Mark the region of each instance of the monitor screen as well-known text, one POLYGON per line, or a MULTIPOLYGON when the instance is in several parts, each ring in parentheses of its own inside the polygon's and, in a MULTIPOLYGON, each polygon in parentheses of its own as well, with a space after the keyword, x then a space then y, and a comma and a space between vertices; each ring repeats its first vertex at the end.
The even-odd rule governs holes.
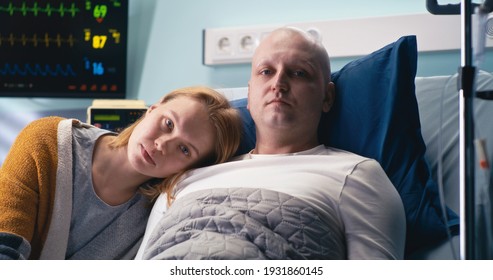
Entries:
POLYGON ((91 98, 120 99, 125 98, 126 90, 128 0, 12 0, 0 2, 0 97, 32 97, 91 98))

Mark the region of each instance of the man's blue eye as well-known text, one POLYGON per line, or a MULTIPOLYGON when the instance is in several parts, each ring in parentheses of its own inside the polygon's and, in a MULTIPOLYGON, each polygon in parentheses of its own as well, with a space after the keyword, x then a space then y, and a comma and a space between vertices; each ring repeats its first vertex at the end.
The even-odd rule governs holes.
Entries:
POLYGON ((298 77, 306 77, 306 72, 304 71, 294 71, 294 75, 298 77))
POLYGON ((265 69, 261 71, 260 74, 265 75, 271 74, 273 72, 271 70, 265 69))

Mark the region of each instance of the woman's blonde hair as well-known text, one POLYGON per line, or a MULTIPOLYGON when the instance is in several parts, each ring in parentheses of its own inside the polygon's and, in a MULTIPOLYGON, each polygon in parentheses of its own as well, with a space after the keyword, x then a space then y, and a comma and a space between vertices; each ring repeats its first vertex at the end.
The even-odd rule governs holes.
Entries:
MULTIPOLYGON (((198 101, 205 105, 210 122, 215 129, 215 138, 213 151, 210 156, 201 160, 191 168, 196 168, 225 162, 235 154, 240 144, 243 126, 241 118, 238 111, 230 105, 229 101, 220 93, 210 88, 201 86, 187 87, 175 90, 162 97, 158 104, 162 104, 179 97, 187 97, 198 101)), ((175 186, 179 181, 182 175, 189 170, 183 170, 164 179, 151 180, 146 187, 142 187, 141 191, 153 199, 157 197, 162 192, 166 192, 169 204, 173 198, 172 192, 175 186)), ((114 138, 110 144, 110 148, 119 148, 127 145, 135 127, 140 123, 145 115, 121 132, 118 136, 114 138)))

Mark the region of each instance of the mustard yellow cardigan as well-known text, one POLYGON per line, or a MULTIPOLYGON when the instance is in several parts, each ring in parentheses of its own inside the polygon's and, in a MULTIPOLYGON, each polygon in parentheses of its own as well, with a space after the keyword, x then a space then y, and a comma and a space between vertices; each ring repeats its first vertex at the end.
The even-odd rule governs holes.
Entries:
MULTIPOLYGON (((19 134, 0 170, 0 258, 17 259, 65 259, 67 250, 72 215, 73 185, 73 151, 72 146, 73 128, 91 127, 77 120, 54 117, 46 117, 31 123, 19 134)), ((141 243, 150 210, 150 202, 146 197, 139 194, 136 200, 117 218, 113 220, 87 244, 75 254, 69 257, 73 259, 133 259, 141 243)))
POLYGON ((12 233, 21 236, 31 244, 30 259, 36 259, 40 257, 41 251, 47 237, 53 212, 55 197, 55 191, 57 183, 57 171, 59 166, 58 145, 58 127, 63 118, 57 117, 48 117, 32 122, 23 129, 12 146, 0 170, 0 232, 12 233))

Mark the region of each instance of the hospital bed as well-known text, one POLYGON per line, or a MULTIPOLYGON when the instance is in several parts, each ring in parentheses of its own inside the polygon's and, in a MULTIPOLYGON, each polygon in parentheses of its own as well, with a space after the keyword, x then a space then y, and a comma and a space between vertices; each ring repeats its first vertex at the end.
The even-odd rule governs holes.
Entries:
MULTIPOLYGON (((393 43, 362 58, 355 60, 332 74, 336 87, 336 102, 332 111, 322 122, 320 133, 327 138, 321 140, 326 144, 358 153, 378 160, 387 172, 403 199, 408 220, 406 259, 461 259, 459 228, 461 207, 459 141, 459 120, 462 116, 459 107, 460 95, 458 89, 459 75, 423 77, 415 77, 416 53, 414 36, 406 36, 393 43)), ((490 189, 493 185, 490 169, 481 168, 480 159, 492 160, 493 154, 493 127, 490 122, 493 115, 493 102, 475 97, 474 112, 476 138, 484 140, 485 159, 478 156, 475 176, 478 214, 483 218, 483 223, 478 225, 478 250, 482 250, 483 258, 492 258, 491 227, 490 189)), ((247 152, 255 145, 254 126, 245 107, 247 87, 222 90, 242 112, 247 132, 239 153, 247 152)), ((475 83, 477 92, 490 92, 493 88, 493 74, 478 70, 475 83)))
MULTIPOLYGON (((437 183, 439 195, 445 204, 453 211, 458 214, 460 213, 460 185, 459 170, 460 166, 459 151, 459 120, 460 116, 459 107, 459 93, 457 89, 458 75, 443 76, 415 77, 416 96, 421 127, 421 133, 426 146, 425 158, 429 165, 433 180, 437 183)), ((460 258, 460 238, 456 228, 455 232, 450 232, 451 236, 445 237, 433 243, 423 247, 406 256, 407 259, 451 260, 460 258)), ((477 99, 475 103, 475 117, 477 121, 476 125, 478 138, 486 139, 486 151, 490 162, 493 157, 493 127, 490 123, 493 113, 493 102, 477 99)), ((484 91, 493 89, 493 73, 481 71, 477 74, 476 85, 478 91, 484 91)), ((481 169, 478 160, 476 178, 480 189, 493 187, 491 176, 481 169)), ((222 89, 223 93, 237 102, 246 97, 247 88, 222 89)))

